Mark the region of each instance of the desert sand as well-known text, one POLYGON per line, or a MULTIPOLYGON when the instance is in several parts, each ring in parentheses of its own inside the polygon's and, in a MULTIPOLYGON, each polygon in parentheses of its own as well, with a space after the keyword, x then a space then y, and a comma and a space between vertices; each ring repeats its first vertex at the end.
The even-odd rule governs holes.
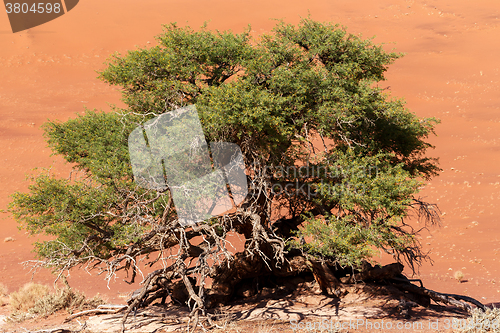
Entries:
MULTIPOLYGON (((308 15, 315 20, 335 22, 346 26, 349 32, 375 38, 375 43, 386 43, 385 48, 407 54, 388 69, 386 81, 379 83, 382 88, 388 87, 393 97, 406 99, 408 109, 422 117, 437 117, 442 120, 430 142, 437 147, 427 155, 439 158, 443 173, 427 183, 420 194, 427 201, 437 203, 442 213, 442 225, 423 232, 421 241, 435 263, 423 263, 418 275, 427 288, 448 293, 467 294, 487 304, 500 303, 500 183, 500 4, 497 0, 466 1, 462 0, 382 0, 378 1, 314 0, 307 1, 243 0, 146 0, 83 0, 68 14, 38 27, 12 34, 5 11, 0 14, 0 209, 6 209, 10 194, 16 191, 27 191, 28 183, 24 178, 36 167, 51 167, 54 172, 62 177, 69 176, 70 167, 59 156, 51 156, 40 127, 47 119, 68 120, 88 107, 111 111, 110 104, 122 105, 119 91, 98 80, 96 71, 105 68, 104 61, 115 52, 123 53, 137 47, 148 47, 155 44, 154 37, 161 32, 161 25, 172 22, 197 28, 208 20, 210 29, 241 31, 250 23, 255 35, 269 31, 275 24, 274 17, 295 24, 308 15), (465 282, 460 283, 452 277, 457 270, 463 271, 465 282)), ((0 280, 13 292, 33 277, 20 263, 34 258, 31 244, 36 241, 17 229, 16 222, 5 213, 0 213, 0 280), (15 241, 3 242, 9 236, 15 241)), ((108 285, 102 276, 91 276, 83 271, 73 271, 69 280, 70 284, 91 296, 99 292, 107 296, 111 302, 124 302, 119 296, 139 287, 126 284, 119 278, 108 285)), ((54 277, 48 271, 42 271, 33 276, 35 282, 52 284, 54 277)), ((419 228, 419 223, 413 219, 412 224, 419 228)))

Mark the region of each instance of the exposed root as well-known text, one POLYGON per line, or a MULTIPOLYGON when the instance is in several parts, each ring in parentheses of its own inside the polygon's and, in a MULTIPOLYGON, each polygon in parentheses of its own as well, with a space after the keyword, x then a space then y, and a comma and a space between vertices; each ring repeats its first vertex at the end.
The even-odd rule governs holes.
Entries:
POLYGON ((407 291, 411 293, 428 297, 437 303, 441 303, 448 304, 455 306, 463 310, 470 312, 474 309, 472 306, 466 303, 466 302, 470 303, 483 310, 487 309, 482 303, 470 297, 460 295, 439 293, 435 291, 421 287, 416 286, 410 283, 393 283, 393 285, 399 289, 407 291))
POLYGON ((70 316, 65 319, 64 322, 68 322, 78 317, 93 314, 115 314, 120 312, 127 308, 127 306, 123 305, 116 305, 109 304, 105 305, 101 305, 99 306, 95 309, 88 310, 77 313, 70 316))
POLYGON ((273 271, 268 269, 266 265, 262 263, 258 257, 251 258, 239 258, 231 263, 224 263, 218 266, 214 273, 215 280, 212 289, 206 289, 196 284, 196 280, 192 276, 193 270, 187 268, 183 261, 178 262, 176 271, 160 269, 151 273, 146 277, 143 286, 134 293, 128 301, 129 306, 109 305, 100 306, 96 309, 84 311, 68 317, 66 321, 85 315, 94 314, 112 314, 125 311, 122 320, 122 332, 125 332, 125 323, 130 312, 149 305, 154 301, 161 298, 161 304, 165 304, 165 297, 170 296, 171 303, 176 302, 191 308, 187 330, 193 333, 199 326, 204 330, 218 327, 211 314, 207 312, 208 308, 218 304, 227 304, 235 294, 235 290, 240 284, 255 278, 266 276, 280 278, 292 278, 307 271, 312 274, 324 294, 337 298, 343 296, 341 292, 342 283, 346 284, 362 282, 390 285, 404 292, 404 299, 400 300, 401 313, 409 317, 409 308, 419 305, 429 307, 432 300, 437 303, 449 304, 463 310, 470 312, 476 307, 485 310, 486 306, 471 297, 441 293, 424 288, 421 281, 417 279, 408 279, 402 274, 403 266, 399 262, 383 266, 372 266, 366 262, 362 265, 361 271, 353 271, 345 276, 339 277, 339 270, 325 262, 321 262, 300 256, 294 256, 280 268, 273 271), (413 280, 419 282, 420 286, 412 284, 413 280), (175 276, 176 282, 171 281, 175 276))

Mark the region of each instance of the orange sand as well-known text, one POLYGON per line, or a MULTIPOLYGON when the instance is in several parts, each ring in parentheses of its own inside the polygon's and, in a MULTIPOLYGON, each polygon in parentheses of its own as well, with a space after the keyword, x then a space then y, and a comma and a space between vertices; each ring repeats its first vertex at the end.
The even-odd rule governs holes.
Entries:
MULTIPOLYGON (((470 1, 460 0, 391 0, 371 1, 322 0, 298 1, 187 0, 179 1, 151 0, 85 0, 66 15, 40 26, 15 34, 11 32, 7 16, 2 10, 0 14, 0 176, 0 209, 6 209, 10 193, 27 190, 25 176, 32 168, 54 166, 53 170, 65 178, 69 173, 69 167, 57 156, 50 156, 39 126, 48 119, 67 120, 85 107, 110 110, 108 103, 120 105, 118 90, 97 80, 95 71, 104 68, 103 62, 112 53, 155 44, 154 36, 161 32, 161 25, 173 21, 196 28, 208 20, 210 29, 241 31, 250 23, 255 34, 269 31, 276 23, 270 18, 281 18, 295 24, 309 13, 313 19, 336 22, 348 27, 348 32, 361 33, 366 37, 376 36, 375 43, 387 43, 387 50, 394 49, 407 55, 391 66, 381 87, 389 86, 394 97, 405 97, 410 110, 423 117, 436 116, 443 121, 437 128, 437 136, 430 139, 437 148, 429 154, 439 158, 444 172, 430 182, 420 194, 430 202, 437 202, 444 213, 442 226, 423 233, 424 249, 431 250, 434 266, 427 263, 421 267, 420 276, 427 287, 444 292, 468 294, 487 304, 500 301, 500 209, 496 204, 500 197, 500 112, 500 38, 500 2, 493 0, 470 1), (463 271, 467 282, 459 283, 452 276, 457 269, 463 271)), ((12 291, 30 280, 32 275, 18 263, 33 258, 30 244, 35 240, 17 230, 16 223, 5 214, 0 214, 2 226, 0 230, 0 280, 12 291), (15 242, 2 242, 7 237, 15 237, 15 242)), ((124 301, 118 295, 136 288, 118 280, 108 288, 102 278, 76 271, 71 274, 70 284, 92 295, 100 291, 116 302, 124 301)), ((47 271, 34 276, 36 282, 51 283, 54 279, 47 271)))

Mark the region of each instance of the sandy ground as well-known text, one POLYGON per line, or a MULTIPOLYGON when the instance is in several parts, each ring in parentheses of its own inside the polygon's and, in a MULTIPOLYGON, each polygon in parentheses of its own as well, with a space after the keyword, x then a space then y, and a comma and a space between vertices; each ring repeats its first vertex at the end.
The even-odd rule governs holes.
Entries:
MULTIPOLYGON (((348 293, 340 300, 322 295, 319 287, 314 282, 299 284, 294 290, 281 290, 266 288, 260 294, 248 299, 234 301, 222 308, 209 310, 217 326, 212 332, 217 333, 260 333, 291 332, 295 333, 310 332, 354 332, 363 333, 383 330, 413 332, 454 332, 453 328, 458 326, 461 320, 465 323, 466 313, 455 308, 435 306, 424 308, 420 306, 412 307, 409 319, 398 311, 400 292, 382 286, 364 285, 359 284, 346 286, 348 293)), ((0 332, 19 333, 35 330, 40 331, 60 329, 77 332, 85 328, 85 332, 100 333, 116 333, 121 329, 123 313, 83 316, 64 323, 69 314, 62 310, 48 317, 39 317, 18 323, 7 321, 1 326, 2 319, 9 317, 5 307, 0 309, 0 332)), ((163 332, 185 332, 189 319, 189 309, 175 305, 163 306, 155 304, 130 315, 125 326, 128 333, 163 332)))
MULTIPOLYGON (((350 33, 362 33, 364 37, 375 36, 376 43, 387 43, 386 47, 407 54, 391 66, 381 87, 389 87, 394 97, 405 97, 410 110, 423 117, 436 116, 443 122, 437 127, 437 136, 429 139, 436 147, 429 155, 439 157, 443 173, 428 183, 420 194, 428 201, 438 203, 443 215, 443 225, 422 234, 424 249, 430 251, 435 264, 426 263, 421 267, 419 276, 428 288, 450 293, 468 294, 487 304, 500 303, 500 207, 496 204, 500 198, 500 77, 500 2, 493 0, 470 1, 460 0, 403 0, 357 1, 335 0, 288 1, 196 0, 171 1, 161 0, 85 0, 67 14, 51 22, 16 34, 12 34, 5 11, 0 12, 0 209, 6 209, 10 193, 27 190, 25 175, 36 167, 50 167, 63 178, 69 174, 69 166, 47 149, 40 125, 48 119, 66 120, 83 111, 84 107, 110 110, 108 103, 121 105, 119 91, 97 80, 95 71, 104 68, 103 62, 113 52, 123 53, 138 46, 154 45, 154 36, 161 32, 161 25, 173 21, 196 28, 208 20, 210 28, 240 32, 250 23, 255 34, 269 31, 275 24, 270 18, 282 18, 294 24, 309 13, 313 19, 336 22, 347 26, 350 33), (466 282, 458 283, 452 276, 458 269, 464 273, 466 282)), ((0 214, 0 281, 14 291, 33 277, 19 263, 33 258, 31 243, 35 240, 17 229, 16 223, 6 214, 0 214), (6 237, 12 237, 15 241, 3 242, 6 237)), ((126 285, 119 279, 109 285, 102 279, 77 270, 70 277, 70 284, 90 295, 100 292, 114 302, 124 302, 119 296, 138 287, 126 285)), ((47 271, 33 276, 36 282, 51 283, 54 279, 47 271)))

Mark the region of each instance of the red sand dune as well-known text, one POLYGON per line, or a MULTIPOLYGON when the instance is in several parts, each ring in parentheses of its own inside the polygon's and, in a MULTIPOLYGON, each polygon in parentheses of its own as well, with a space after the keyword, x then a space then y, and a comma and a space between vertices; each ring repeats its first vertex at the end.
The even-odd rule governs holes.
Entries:
MULTIPOLYGON (((154 36, 161 32, 161 25, 174 21, 197 29, 205 21, 209 21, 209 28, 240 32, 250 23, 255 34, 269 31, 276 23, 270 18, 281 18, 295 24, 309 13, 313 19, 336 22, 346 26, 351 33, 362 33, 364 37, 376 36, 375 43, 387 43, 387 50, 394 49, 407 55, 391 66, 381 87, 390 87, 393 96, 406 98, 408 108, 421 117, 436 116, 443 121, 437 128, 437 136, 429 139, 437 148, 428 154, 439 158, 444 172, 428 183, 420 194, 430 202, 437 202, 444 215, 442 226, 423 233, 422 240, 425 250, 430 250, 435 265, 425 264, 420 268, 420 276, 428 288, 450 293, 467 294, 485 303, 500 302, 500 209, 496 204, 500 198, 500 74, 500 2, 493 0, 471 1, 459 0, 395 0, 367 1, 324 0, 298 1, 187 0, 179 1, 151 0, 83 0, 68 14, 45 24, 13 35, 3 9, 0 14, 0 84, 0 209, 6 209, 10 193, 27 190, 25 175, 34 168, 51 166, 62 177, 69 175, 69 167, 57 156, 50 156, 39 126, 48 119, 66 120, 83 111, 83 107, 110 110, 108 103, 120 104, 118 90, 97 80, 95 71, 104 68, 103 62, 112 53, 155 44, 154 36), (457 269, 463 271, 467 282, 459 283, 452 276, 457 269)), ((19 263, 33 258, 31 243, 35 240, 18 230, 15 222, 5 214, 0 214, 2 226, 0 230, 0 280, 12 291, 31 279, 31 275, 19 263), (7 237, 14 237, 14 242, 2 242, 7 237)), ((74 271, 69 283, 91 295, 100 292, 118 302, 118 294, 137 288, 117 280, 107 289, 102 277, 90 276, 82 271, 74 271)), ((33 276, 36 282, 51 283, 54 278, 46 271, 33 276)))

